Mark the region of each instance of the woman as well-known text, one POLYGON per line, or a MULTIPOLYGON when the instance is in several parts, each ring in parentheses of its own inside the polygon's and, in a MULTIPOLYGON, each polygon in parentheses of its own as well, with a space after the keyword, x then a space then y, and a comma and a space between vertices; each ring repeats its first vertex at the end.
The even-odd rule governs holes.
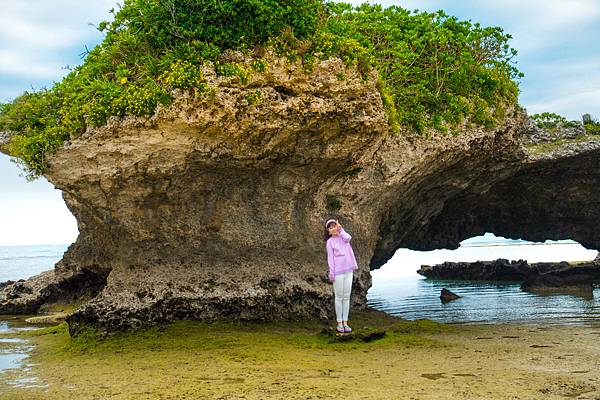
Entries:
POLYGON ((350 302, 350 297, 353 275, 353 271, 358 269, 357 263, 350 243, 351 237, 344 229, 337 220, 329 219, 325 224, 325 230, 324 237, 326 241, 326 245, 329 269, 329 281, 333 283, 333 287, 335 298, 335 308, 337 323, 336 331, 340 333, 353 331, 348 324, 348 318, 350 302))

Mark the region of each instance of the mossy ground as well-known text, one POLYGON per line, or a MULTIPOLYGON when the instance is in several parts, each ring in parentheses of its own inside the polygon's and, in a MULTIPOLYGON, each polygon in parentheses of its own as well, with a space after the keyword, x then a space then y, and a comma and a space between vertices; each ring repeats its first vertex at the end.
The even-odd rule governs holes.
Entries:
POLYGON ((438 343, 427 334, 453 330, 448 326, 430 321, 404 321, 376 312, 357 312, 352 321, 355 332, 385 330, 386 336, 368 343, 359 340, 337 341, 335 335, 325 334, 323 330, 333 330, 331 325, 314 321, 282 322, 217 322, 179 321, 165 325, 103 337, 91 330, 75 337, 69 337, 66 323, 33 331, 26 331, 10 334, 32 341, 36 346, 29 360, 34 364, 33 372, 47 384, 47 388, 13 388, 6 381, 18 378, 18 371, 9 371, 0 385, 4 398, 195 398, 230 398, 231 394, 260 398, 289 391, 302 398, 316 398, 337 390, 334 377, 342 376, 348 362, 359 368, 374 352, 382 356, 388 350, 418 347, 435 348, 438 343), (353 362, 345 358, 351 354, 353 362))
POLYGON ((0 391, 2 399, 288 399, 347 398, 376 399, 385 398, 430 399, 470 398, 475 399, 511 398, 533 399, 545 392, 548 399, 561 398, 552 393, 569 389, 571 393, 595 390, 595 386, 580 381, 588 373, 598 374, 585 366, 598 355, 591 342, 598 339, 589 332, 589 339, 581 335, 581 330, 556 333, 550 330, 525 327, 487 326, 450 326, 428 321, 404 321, 376 311, 357 312, 350 316, 354 331, 386 330, 383 338, 369 342, 358 340, 336 342, 335 335, 322 333, 323 328, 332 330, 334 325, 310 321, 267 323, 249 323, 180 321, 167 325, 102 337, 91 331, 73 338, 68 335, 66 324, 10 335, 28 339, 36 345, 29 360, 31 371, 16 370, 0 373, 0 391), (33 374, 45 387, 15 387, 8 382, 33 374), (583 359, 566 358, 556 361, 562 353, 574 354, 588 346, 583 359), (579 375, 571 377, 556 373, 552 368, 577 370, 579 375), (569 348, 559 348, 552 340, 568 343, 569 348), (573 338, 577 338, 577 350, 573 349, 573 338))

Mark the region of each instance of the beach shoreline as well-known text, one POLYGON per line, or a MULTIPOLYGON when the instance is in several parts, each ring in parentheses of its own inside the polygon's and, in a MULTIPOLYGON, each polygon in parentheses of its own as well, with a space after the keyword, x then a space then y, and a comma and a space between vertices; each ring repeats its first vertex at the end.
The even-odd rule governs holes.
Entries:
POLYGON ((280 399, 355 398, 368 399, 393 398, 416 399, 600 399, 600 371, 596 368, 600 353, 600 327, 584 326, 551 326, 524 324, 470 325, 446 325, 427 320, 407 321, 373 309, 351 313, 351 323, 357 333, 367 330, 386 332, 383 338, 367 342, 356 340, 331 342, 333 325, 314 321, 280 322, 213 322, 183 321, 102 338, 91 331, 71 339, 64 324, 38 330, 4 334, 0 336, 25 338, 35 346, 28 357, 28 370, 7 370, 0 374, 0 391, 3 399, 105 399, 174 399, 197 398, 222 399, 280 399), (16 387, 9 381, 37 378, 37 385, 16 387))

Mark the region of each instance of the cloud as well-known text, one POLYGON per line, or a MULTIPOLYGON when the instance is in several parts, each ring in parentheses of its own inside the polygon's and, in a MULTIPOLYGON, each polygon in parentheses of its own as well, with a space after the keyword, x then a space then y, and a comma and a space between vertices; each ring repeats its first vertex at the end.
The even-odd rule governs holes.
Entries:
MULTIPOLYGON (((2 13, 0 17, 0 101, 6 101, 33 86, 38 89, 62 78, 67 72, 63 67, 69 64, 74 65, 81 61, 78 56, 86 44, 90 47, 101 40, 101 34, 86 22, 96 23, 109 17, 108 11, 116 2, 112 0, 77 1, 73 0, 56 0, 44 2, 37 0, 2 0, 2 13)), ((59 191, 54 189, 43 177, 34 182, 28 182, 21 176, 22 172, 5 155, 0 155, 0 227, 0 245, 70 243, 77 237, 77 223, 67 208, 59 191)))
POLYGON ((65 244, 73 242, 78 235, 77 224, 75 218, 70 213, 61 197, 60 191, 56 190, 46 179, 41 178, 33 182, 27 182, 22 176, 22 171, 6 156, 0 153, 0 186, 2 193, 0 200, 0 245, 45 244, 65 244))
POLYGON ((529 114, 541 113, 549 111, 554 112, 567 117, 567 119, 576 120, 580 120, 582 114, 589 113, 597 118, 600 117, 600 82, 597 86, 583 91, 565 91, 556 95, 537 102, 533 100, 528 104, 527 109, 529 114))
POLYGON ((89 26, 87 22, 96 23, 110 16, 108 10, 115 5, 115 0, 96 0, 92 2, 85 2, 70 0, 57 0, 49 2, 43 2, 31 0, 3 0, 0 18, 0 99, 4 101, 17 95, 32 85, 37 87, 49 85, 53 81, 59 81, 67 72, 65 68, 68 64, 74 65, 82 62, 78 56, 83 50, 85 46, 92 47, 101 40, 102 35, 94 26, 89 26), (14 90, 17 83, 22 84, 21 90, 14 90))
POLYGON ((527 1, 519 0, 503 0, 502 2, 494 1, 483 1, 478 3, 484 8, 489 7, 491 11, 512 15, 514 21, 520 24, 524 23, 527 26, 532 26, 537 31, 543 30, 552 31, 584 24, 597 22, 597 20, 600 15, 600 3, 596 0, 572 0, 568 1, 560 0, 531 0, 527 1))
POLYGON ((530 113, 553 112, 563 115, 569 119, 579 120, 584 112, 600 116, 600 75, 596 72, 600 70, 600 55, 593 57, 587 57, 581 54, 577 57, 569 57, 558 59, 547 59, 537 63, 529 63, 525 72, 528 76, 521 95, 520 101, 530 113))
POLYGON ((51 79, 57 77, 63 72, 60 65, 55 61, 51 61, 41 58, 35 54, 26 54, 15 49, 0 49, 0 74, 9 75, 14 78, 19 77, 23 77, 51 79))
POLYGON ((20 15, 13 15, 5 13, 0 16, 0 36, 5 46, 23 47, 24 46, 41 46, 45 48, 51 48, 58 49, 70 46, 74 41, 81 40, 86 36, 85 32, 72 27, 68 27, 52 24, 38 24, 34 21, 25 19, 20 15))
MULTIPOLYGON (((411 10, 416 9, 431 12, 443 9, 447 13, 465 20, 470 20, 490 26, 499 26, 513 36, 513 47, 517 48, 521 54, 533 53, 551 48, 558 44, 576 42, 584 37, 584 32, 598 25, 600 17, 600 1, 596 0, 485 0, 431 0, 427 1, 419 0, 385 0, 372 2, 386 6, 398 5, 411 10)), ((361 0, 350 0, 351 3, 357 5, 364 2, 361 0)), ((594 40, 598 35, 590 36, 590 40, 594 40)))

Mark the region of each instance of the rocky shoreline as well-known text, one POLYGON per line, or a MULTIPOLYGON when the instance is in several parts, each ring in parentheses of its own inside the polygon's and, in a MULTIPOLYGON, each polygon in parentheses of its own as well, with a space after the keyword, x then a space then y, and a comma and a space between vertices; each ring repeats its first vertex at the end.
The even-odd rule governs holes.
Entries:
POLYGON ((597 260, 573 264, 566 262, 541 262, 529 264, 526 260, 516 260, 499 259, 491 261, 461 262, 446 262, 434 265, 422 265, 417 273, 428 278, 435 279, 489 281, 522 282, 521 289, 528 291, 538 292, 569 291, 592 291, 594 283, 600 282, 600 265, 597 260))

